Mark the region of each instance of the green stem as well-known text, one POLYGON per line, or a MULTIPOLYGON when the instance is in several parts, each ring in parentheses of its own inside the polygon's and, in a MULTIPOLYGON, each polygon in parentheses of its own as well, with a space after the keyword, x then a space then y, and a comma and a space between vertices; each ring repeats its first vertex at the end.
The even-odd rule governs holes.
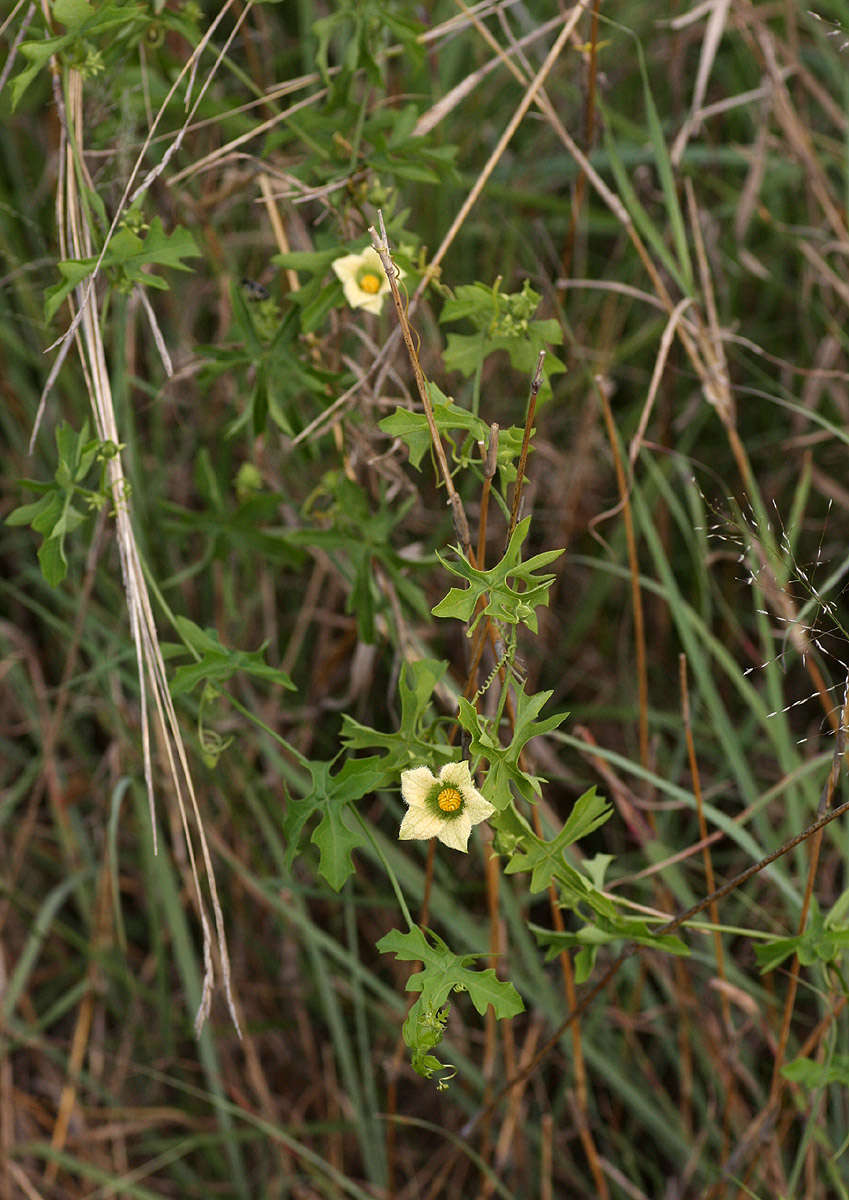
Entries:
POLYGON ((417 927, 411 915, 394 872, 380 847, 374 838, 370 827, 357 809, 352 805, 348 808, 356 818, 383 866, 398 901, 399 906, 410 930, 417 927))

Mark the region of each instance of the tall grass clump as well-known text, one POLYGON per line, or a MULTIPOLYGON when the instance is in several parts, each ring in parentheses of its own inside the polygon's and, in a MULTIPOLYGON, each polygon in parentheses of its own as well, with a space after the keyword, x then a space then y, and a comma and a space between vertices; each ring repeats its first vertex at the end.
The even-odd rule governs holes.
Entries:
POLYGON ((17 0, 0 17, 0 371, 3 462, 0 517, 0 1200, 130 1197, 419 1200, 848 1197, 849 1056, 846 732, 849 650, 843 580, 849 567, 847 40, 839 10, 744 4, 675 5, 385 1, 17 0))

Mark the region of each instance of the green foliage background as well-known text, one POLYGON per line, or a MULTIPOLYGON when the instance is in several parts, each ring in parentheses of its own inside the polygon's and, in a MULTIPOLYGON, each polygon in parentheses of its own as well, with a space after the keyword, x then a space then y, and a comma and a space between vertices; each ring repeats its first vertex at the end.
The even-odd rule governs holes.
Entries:
POLYGON ((690 11, 638 2, 415 5, 402 0, 211 4, 188 0, 57 0, 0 14, 0 377, 3 456, 0 501, 0 1197, 246 1197, 848 1196, 845 816, 810 836, 811 822, 847 801, 843 774, 847 541, 847 59, 839 10, 720 3, 690 11), (495 812, 462 855, 438 843, 398 842, 401 771, 464 759, 495 812), (390 296, 378 317, 348 306, 332 263, 366 248, 382 215, 425 385, 418 391, 390 296), (429 409, 472 532, 463 548, 433 444, 429 409), (528 392, 544 350, 534 410, 528 392))

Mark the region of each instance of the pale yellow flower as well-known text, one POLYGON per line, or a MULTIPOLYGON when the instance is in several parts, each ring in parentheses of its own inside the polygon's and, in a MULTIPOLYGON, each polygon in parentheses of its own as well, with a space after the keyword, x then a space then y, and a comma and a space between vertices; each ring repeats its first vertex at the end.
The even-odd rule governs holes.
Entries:
POLYGON ((408 806, 399 831, 399 839, 428 839, 434 836, 451 848, 466 852, 472 826, 486 819, 496 811, 473 785, 468 763, 464 761, 443 765, 437 778, 427 767, 418 767, 401 772, 402 797, 408 806))
MULTIPOLYGON (((377 315, 381 312, 384 296, 390 291, 390 285, 377 251, 372 247, 367 247, 361 253, 346 255, 332 262, 332 269, 342 283, 345 297, 351 308, 362 308, 377 315)), ((405 273, 398 268, 398 277, 402 278, 405 273)))

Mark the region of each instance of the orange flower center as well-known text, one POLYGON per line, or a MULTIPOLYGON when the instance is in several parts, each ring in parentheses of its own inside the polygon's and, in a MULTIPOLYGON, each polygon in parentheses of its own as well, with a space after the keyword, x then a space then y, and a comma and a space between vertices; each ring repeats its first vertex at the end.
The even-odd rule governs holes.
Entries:
POLYGON ((438 806, 443 812, 450 813, 456 812, 461 807, 462 801, 461 793, 457 789, 450 787, 446 787, 440 791, 437 797, 437 802, 438 806))
POLYGON ((374 295, 380 291, 381 282, 378 276, 371 272, 366 272, 359 277, 358 284, 361 290, 369 294, 374 295))

